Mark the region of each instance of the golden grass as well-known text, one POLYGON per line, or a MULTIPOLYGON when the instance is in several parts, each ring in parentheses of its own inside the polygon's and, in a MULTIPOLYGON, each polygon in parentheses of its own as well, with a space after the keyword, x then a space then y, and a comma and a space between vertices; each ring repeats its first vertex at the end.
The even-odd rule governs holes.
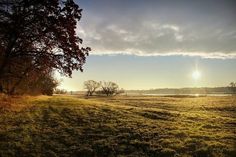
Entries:
MULTIPOLYGON (((35 97, 25 96, 23 97, 10 98, 13 104, 8 110, 1 110, 0 125, 0 156, 16 156, 20 154, 24 154, 23 156, 96 156, 162 156, 210 156, 214 157, 223 156, 236 156, 236 97, 168 97, 146 96, 128 96, 106 97, 94 97, 87 99, 81 96, 52 96, 54 97, 41 96, 35 97)), ((1 102, 8 102, 8 98, 1 98, 1 102)))

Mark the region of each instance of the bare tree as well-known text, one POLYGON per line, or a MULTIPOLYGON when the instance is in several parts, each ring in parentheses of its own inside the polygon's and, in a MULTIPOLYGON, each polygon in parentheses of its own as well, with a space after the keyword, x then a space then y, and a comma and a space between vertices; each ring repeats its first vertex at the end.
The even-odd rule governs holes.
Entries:
POLYGON ((109 81, 110 82, 105 82, 101 83, 101 92, 100 90, 101 94, 106 94, 104 95, 110 96, 116 94, 118 91, 119 87, 116 83, 109 81))
POLYGON ((97 89, 100 87, 100 83, 93 80, 89 80, 84 82, 84 87, 87 91, 87 96, 92 96, 93 94, 96 90, 97 89))

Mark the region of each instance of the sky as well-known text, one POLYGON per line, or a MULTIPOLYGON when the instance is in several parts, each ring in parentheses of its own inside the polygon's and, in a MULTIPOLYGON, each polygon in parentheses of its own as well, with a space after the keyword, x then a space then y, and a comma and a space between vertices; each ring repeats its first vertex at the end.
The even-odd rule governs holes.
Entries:
POLYGON ((84 66, 84 72, 74 72, 71 78, 57 78, 64 79, 59 87, 69 90, 83 90, 83 82, 90 79, 100 81, 113 81, 125 89, 142 89, 165 88, 200 87, 207 87, 226 86, 232 81, 236 81, 236 8, 236 0, 200 0, 196 1, 184 0, 82 0, 76 1, 83 10, 81 20, 78 24, 76 31, 79 36, 84 40, 83 45, 91 47, 92 51, 87 59, 87 63, 84 66), (198 70, 201 76, 197 78, 192 77, 193 72, 198 70))

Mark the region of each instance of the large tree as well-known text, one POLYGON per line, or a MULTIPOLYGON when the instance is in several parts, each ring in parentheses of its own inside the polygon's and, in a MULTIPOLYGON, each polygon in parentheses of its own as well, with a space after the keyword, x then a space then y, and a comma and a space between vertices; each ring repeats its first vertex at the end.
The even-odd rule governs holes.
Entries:
POLYGON ((2 87, 4 81, 11 79, 14 80, 12 84, 18 85, 24 77, 28 75, 33 71, 38 71, 47 73, 48 71, 57 70, 62 74, 66 76, 71 76, 73 70, 78 70, 83 71, 82 67, 90 50, 88 47, 84 48, 80 46, 82 43, 82 39, 77 36, 75 31, 77 23, 80 19, 82 10, 73 0, 2 0, 0 3, 0 90, 5 87, 2 87))

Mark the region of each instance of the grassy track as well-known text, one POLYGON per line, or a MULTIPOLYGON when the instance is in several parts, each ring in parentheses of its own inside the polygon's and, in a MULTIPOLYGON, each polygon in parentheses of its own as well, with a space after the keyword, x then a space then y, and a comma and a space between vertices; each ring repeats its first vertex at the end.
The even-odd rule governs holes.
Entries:
POLYGON ((24 157, 37 156, 47 156, 51 157, 62 156, 100 157, 127 156, 151 156, 156 157, 181 156, 218 157, 222 156, 236 157, 236 97, 168 97, 134 96, 125 96, 106 98, 107 97, 85 99, 84 97, 56 96, 50 97, 41 96, 37 97, 10 98, 1 97, 0 102, 0 156, 5 157, 26 156, 24 157))

